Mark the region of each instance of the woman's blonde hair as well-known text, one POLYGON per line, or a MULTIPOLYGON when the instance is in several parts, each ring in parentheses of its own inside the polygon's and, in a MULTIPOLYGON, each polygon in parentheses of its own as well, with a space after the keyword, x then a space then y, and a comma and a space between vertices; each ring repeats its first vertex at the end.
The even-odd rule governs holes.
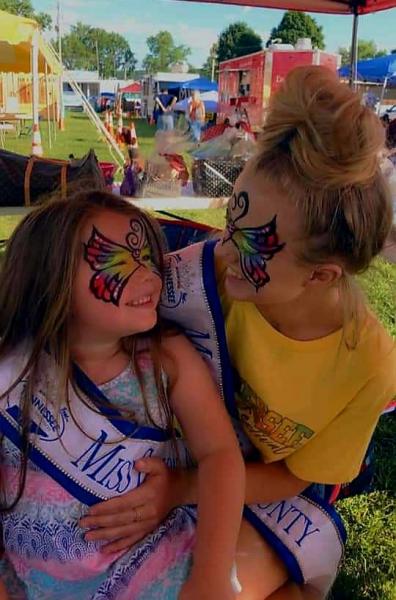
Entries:
MULTIPOLYGON (((1 397, 10 392, 22 379, 27 381, 21 408, 23 417, 22 434, 22 452, 19 489, 16 497, 3 511, 13 508, 23 492, 30 436, 30 400, 40 375, 40 366, 43 355, 49 352, 57 372, 57 401, 58 407, 64 402, 68 403, 68 382, 84 402, 74 377, 70 352, 70 326, 73 286, 78 266, 82 254, 81 231, 87 219, 101 211, 106 210, 140 219, 144 222, 153 259, 161 275, 163 271, 163 258, 160 229, 155 219, 120 197, 99 190, 79 192, 65 199, 54 198, 27 215, 16 228, 7 245, 0 272, 0 360, 16 349, 23 343, 28 342, 29 354, 26 365, 13 384, 1 397)), ((142 375, 137 358, 140 346, 139 337, 143 337, 145 346, 152 355, 160 405, 169 431, 173 431, 173 418, 164 387, 161 366, 160 325, 147 334, 130 336, 122 339, 123 351, 128 354, 139 381, 144 402, 146 403, 142 375)), ((125 411, 124 418, 133 418, 132 414, 125 411)), ((99 399, 92 398, 97 405, 99 399)))
POLYGON ((346 274, 354 274, 364 271, 373 259, 382 249, 392 226, 392 210, 390 192, 380 169, 380 155, 385 143, 384 128, 372 110, 362 105, 360 97, 338 79, 337 75, 324 67, 309 66, 296 68, 289 73, 280 89, 272 98, 259 144, 256 165, 274 183, 281 186, 295 203, 301 216, 302 236, 302 258, 311 263, 320 263, 332 258, 340 260, 346 274))

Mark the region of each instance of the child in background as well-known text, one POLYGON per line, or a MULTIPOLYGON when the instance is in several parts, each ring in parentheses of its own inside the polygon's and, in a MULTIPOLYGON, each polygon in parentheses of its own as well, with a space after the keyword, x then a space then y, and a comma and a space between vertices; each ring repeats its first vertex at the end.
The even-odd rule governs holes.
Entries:
MULTIPOLYGON (((1 573, 13 600, 68 600, 75 597, 84 600, 148 600, 159 598, 169 600, 231 600, 235 597, 231 577, 241 516, 244 481, 243 463, 230 421, 204 362, 183 336, 165 329, 158 321, 157 309, 162 287, 162 253, 157 225, 149 216, 123 200, 104 192, 83 192, 66 200, 57 200, 36 209, 24 218, 9 241, 0 276, 0 398, 2 531, 5 551, 1 573), (78 524, 90 505, 140 487, 147 457, 159 456, 170 466, 190 464, 189 454, 174 428, 174 416, 181 425, 200 474, 198 509, 180 508, 170 514, 158 531, 127 551, 128 542, 111 553, 102 552, 94 530, 83 531, 78 524)), ((137 506, 131 520, 137 533, 143 520, 155 520, 155 514, 137 506)), ((111 534, 115 541, 121 536, 117 525, 111 534)))

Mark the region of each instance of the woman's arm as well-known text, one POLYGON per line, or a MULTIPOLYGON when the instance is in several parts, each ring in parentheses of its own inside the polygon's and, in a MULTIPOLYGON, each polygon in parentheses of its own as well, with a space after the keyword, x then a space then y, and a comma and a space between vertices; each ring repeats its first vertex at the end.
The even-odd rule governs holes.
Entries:
MULTIPOLYGON (((246 464, 246 476, 245 503, 250 504, 272 502, 292 497, 300 493, 309 486, 311 482, 305 481, 298 478, 291 473, 283 461, 267 464, 260 462, 251 462, 246 464)), ((186 504, 195 503, 198 494, 197 473, 193 470, 177 473, 176 487, 174 495, 173 501, 181 505, 186 504)))
MULTIPOLYGON (((146 458, 135 462, 135 468, 146 475, 144 483, 138 488, 119 497, 98 504, 89 509, 88 515, 79 522, 82 527, 93 528, 86 535, 87 540, 99 540, 111 542, 102 547, 102 552, 111 553, 126 549, 154 530, 175 506, 198 503, 198 478, 197 470, 169 469, 160 458, 146 458), (135 508, 139 511, 139 522, 132 521, 135 508)), ((296 478, 288 469, 284 462, 280 461, 266 465, 260 462, 246 464, 246 479, 245 502, 248 504, 272 502, 296 495, 308 486, 309 482, 296 478)))
MULTIPOLYGON (((170 384, 170 402, 183 430, 190 450, 198 463, 197 484, 198 521, 197 528, 197 536, 194 554, 192 577, 197 585, 208 587, 220 581, 230 588, 230 576, 235 557, 235 552, 242 513, 245 484, 244 464, 234 432, 223 403, 216 389, 208 369, 201 357, 184 336, 172 336, 165 339, 164 349, 168 357, 170 384)), ((216 597, 213 589, 211 597, 216 597)))

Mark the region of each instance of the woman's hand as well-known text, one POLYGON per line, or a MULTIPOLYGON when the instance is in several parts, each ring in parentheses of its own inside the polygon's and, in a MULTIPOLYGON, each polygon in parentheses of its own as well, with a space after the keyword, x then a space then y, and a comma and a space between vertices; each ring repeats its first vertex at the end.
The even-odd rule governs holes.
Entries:
POLYGON ((168 468, 160 458, 148 458, 139 460, 135 464, 135 470, 146 474, 146 478, 143 484, 134 490, 123 495, 98 504, 90 508, 86 516, 80 520, 80 527, 91 529, 85 535, 86 541, 94 541, 101 540, 110 542, 101 547, 104 553, 111 553, 127 549, 151 532, 164 520, 167 515, 179 502, 178 498, 180 489, 179 483, 182 477, 180 472, 168 468))

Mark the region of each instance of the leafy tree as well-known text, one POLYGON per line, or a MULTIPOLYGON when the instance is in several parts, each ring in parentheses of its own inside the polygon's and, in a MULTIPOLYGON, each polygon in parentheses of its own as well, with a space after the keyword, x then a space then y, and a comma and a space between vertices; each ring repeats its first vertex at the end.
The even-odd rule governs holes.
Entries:
POLYGON ((108 32, 104 29, 91 27, 83 23, 79 22, 71 28, 70 33, 62 38, 62 59, 65 66, 69 69, 81 69, 94 70, 98 69, 100 76, 104 78, 115 77, 128 77, 133 75, 137 62, 135 57, 126 39, 118 33, 112 32, 108 32))
POLYGON ((200 74, 204 77, 211 79, 212 75, 213 63, 214 60, 214 79, 217 80, 218 76, 218 61, 217 57, 218 51, 218 43, 213 43, 210 49, 209 55, 205 62, 200 70, 200 74))
MULTIPOLYGON (((374 41, 370 40, 358 40, 358 60, 363 60, 383 56, 387 54, 387 52, 383 50, 378 50, 378 49, 374 41)), ((350 48, 340 47, 338 50, 338 52, 341 56, 342 65, 347 65, 351 63, 350 48)))
POLYGON ((156 35, 148 37, 146 41, 149 51, 143 61, 143 67, 150 73, 161 71, 168 71, 172 64, 180 62, 185 62, 187 58, 191 53, 191 49, 184 45, 176 46, 172 36, 168 31, 159 31, 156 35))
POLYGON ((0 10, 1 10, 17 15, 29 18, 35 19, 39 24, 42 29, 50 29, 52 24, 52 19, 50 15, 42 12, 38 13, 35 12, 31 2, 31 0, 0 0, 0 10))
POLYGON ((218 62, 256 52, 262 49, 262 38, 256 33, 245 22, 237 22, 230 25, 220 34, 218 43, 217 56, 218 62))
POLYGON ((313 47, 321 49, 325 47, 323 31, 323 28, 317 24, 316 20, 309 15, 303 12, 286 11, 283 16, 278 26, 272 29, 267 45, 267 47, 272 39, 281 39, 283 43, 287 43, 295 45, 299 38, 311 38, 313 47))

